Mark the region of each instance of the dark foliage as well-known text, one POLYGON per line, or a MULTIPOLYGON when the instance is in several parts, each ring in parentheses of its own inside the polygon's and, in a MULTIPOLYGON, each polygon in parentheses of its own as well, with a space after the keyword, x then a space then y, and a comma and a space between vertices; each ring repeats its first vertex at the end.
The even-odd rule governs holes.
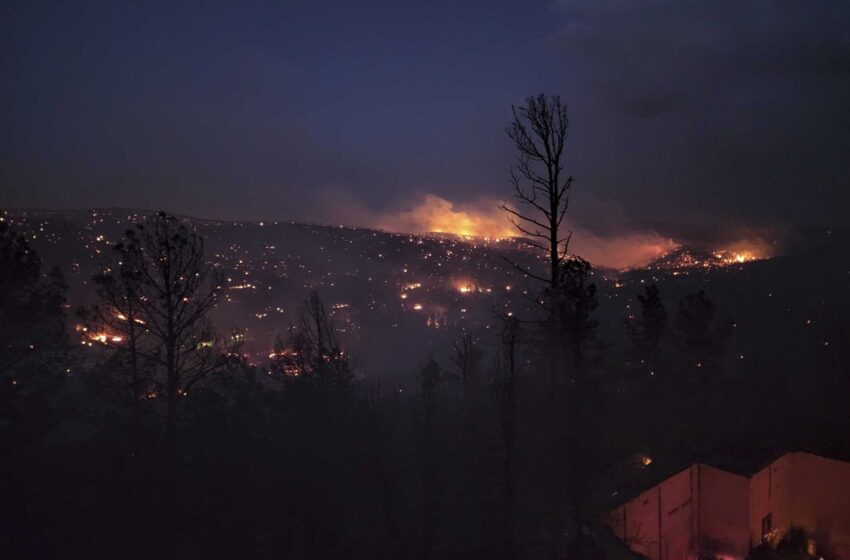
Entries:
MULTIPOLYGON (((793 447, 847 457, 850 431, 842 404, 849 392, 842 361, 823 359, 809 377, 780 378, 738 368, 723 356, 737 342, 724 317, 727 309, 704 293, 689 294, 674 308, 677 298, 650 286, 639 299, 640 311, 627 326, 632 346, 612 350, 597 322, 599 294, 589 264, 579 259, 564 259, 558 272, 558 292, 543 293, 548 305, 539 321, 500 316, 500 328, 487 333, 461 333, 449 363, 434 359, 425 345, 412 349, 424 359, 413 384, 383 386, 375 376, 355 376, 346 342, 316 292, 308 296, 268 363, 254 366, 238 358, 198 381, 180 398, 178 431, 165 438, 167 410, 161 398, 144 399, 143 421, 134 423, 133 403, 146 391, 167 391, 166 340, 143 328, 139 330, 135 379, 130 344, 84 346, 76 356, 67 346, 61 281, 40 271, 40 262, 22 239, 3 228, 2 313, 21 321, 4 332, 0 459, 0 556, 7 558, 248 558, 537 559, 558 550, 586 558, 634 558, 604 527, 605 514, 615 504, 695 460, 721 465, 755 463, 793 447), (550 382, 551 338, 561 350, 555 393, 550 382), (41 340, 31 352, 18 353, 28 340, 41 340), (557 317, 556 337, 541 336, 557 317), (676 315, 667 325, 664 296, 676 315), (553 540, 553 517, 562 536, 553 540), (615 360, 627 354, 631 366, 615 360)), ((128 237, 96 282, 101 307, 87 311, 86 322, 130 340, 129 318, 136 313, 146 326, 167 299, 147 283, 164 278, 155 263, 143 272, 128 249, 145 246, 139 234, 128 237), (131 307, 135 293, 148 293, 148 307, 131 307)), ((177 221, 157 225, 171 234, 153 237, 169 259, 202 266, 198 248, 177 221)), ((210 339, 217 355, 232 348, 224 337, 209 339, 205 322, 196 322, 174 350, 190 359, 210 339)), ((765 558, 802 558, 799 534, 758 553, 765 558)), ((168 283, 190 300, 213 292, 212 275, 188 293, 179 273, 168 283)), ((184 383, 200 370, 180 364, 184 383)), ((819 543, 819 554, 828 559, 828 543, 819 543)))

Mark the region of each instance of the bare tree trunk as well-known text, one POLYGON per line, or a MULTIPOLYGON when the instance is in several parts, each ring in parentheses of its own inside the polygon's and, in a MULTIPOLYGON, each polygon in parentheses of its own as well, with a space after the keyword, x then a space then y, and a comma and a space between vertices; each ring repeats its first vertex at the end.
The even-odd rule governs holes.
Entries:
POLYGON ((158 366, 150 376, 156 387, 164 392, 165 407, 164 450, 162 457, 162 506, 161 557, 170 558, 176 556, 180 527, 177 521, 179 478, 181 473, 178 448, 178 415, 181 399, 194 384, 210 377, 225 366, 233 353, 233 347, 226 354, 216 341, 205 318, 216 303, 222 282, 221 274, 206 262, 202 238, 175 217, 158 212, 125 233, 124 241, 116 246, 118 265, 106 270, 99 278, 102 296, 110 306, 106 313, 113 325, 118 320, 130 346, 130 381, 134 395, 133 412, 137 433, 141 431, 143 408, 141 403, 147 381, 140 370, 139 355, 146 356, 158 366), (145 349, 139 349, 137 334, 145 336, 145 349), (136 328, 137 319, 142 327, 136 328))

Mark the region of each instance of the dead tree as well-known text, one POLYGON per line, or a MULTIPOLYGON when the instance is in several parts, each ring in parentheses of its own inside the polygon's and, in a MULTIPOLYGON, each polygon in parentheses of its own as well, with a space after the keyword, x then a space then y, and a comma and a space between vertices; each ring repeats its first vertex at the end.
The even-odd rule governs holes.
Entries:
POLYGON ((513 119, 506 131, 518 151, 518 159, 511 172, 514 197, 518 203, 518 209, 505 204, 501 206, 528 245, 541 251, 546 258, 549 266, 548 276, 541 275, 517 264, 511 263, 522 272, 546 284, 542 299, 547 316, 541 323, 548 356, 548 404, 545 408, 549 453, 546 477, 549 481, 550 556, 554 559, 560 557, 563 549, 564 513, 562 502, 562 487, 564 443, 560 437, 565 419, 563 415, 565 391, 569 385, 565 380, 563 348, 564 336, 560 314, 562 307, 558 302, 564 263, 567 258, 571 232, 566 230, 564 221, 569 205, 569 193, 573 180, 569 175, 565 177, 563 161, 568 128, 567 108, 557 96, 540 95, 526 98, 524 105, 512 107, 513 119))
POLYGON ((506 130, 519 153, 518 159, 511 172, 514 195, 519 204, 518 210, 506 205, 501 206, 515 227, 525 236, 528 244, 544 252, 547 257, 550 269, 548 278, 537 275, 526 269, 520 269, 525 273, 537 279, 548 283, 551 290, 557 289, 561 263, 567 254, 571 233, 564 230, 564 219, 569 206, 568 192, 574 179, 570 176, 564 177, 563 159, 568 128, 567 107, 561 103, 560 96, 529 96, 521 107, 512 106, 513 120, 506 130))

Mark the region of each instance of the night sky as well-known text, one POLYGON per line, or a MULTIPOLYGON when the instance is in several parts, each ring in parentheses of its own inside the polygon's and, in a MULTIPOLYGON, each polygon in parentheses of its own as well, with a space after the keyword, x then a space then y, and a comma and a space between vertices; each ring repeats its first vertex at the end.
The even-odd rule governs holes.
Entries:
POLYGON ((75 208, 114 206, 162 209, 205 217, 243 219, 290 219, 380 226, 392 212, 416 207, 430 193, 465 208, 495 209, 495 199, 509 197, 512 148, 504 132, 511 105, 536 92, 558 93, 569 103, 571 123, 567 170, 576 177, 572 219, 577 227, 603 235, 690 223, 743 227, 781 227, 787 224, 847 224, 850 192, 850 9, 848 2, 630 0, 359 2, 350 1, 196 3, 52 2, 3 2, 0 14, 0 206, 75 208))

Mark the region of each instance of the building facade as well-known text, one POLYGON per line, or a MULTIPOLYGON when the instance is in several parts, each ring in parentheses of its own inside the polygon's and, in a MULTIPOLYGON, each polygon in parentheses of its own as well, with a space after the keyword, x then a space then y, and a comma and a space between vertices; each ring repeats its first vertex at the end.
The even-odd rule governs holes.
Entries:
POLYGON ((775 544, 791 526, 803 527, 823 550, 830 550, 837 558, 850 559, 850 463, 833 460, 806 453, 789 453, 781 457, 751 477, 749 484, 749 543, 753 548, 764 542, 775 544))
POLYGON ((747 505, 748 479, 707 465, 695 464, 619 507, 612 513, 611 520, 613 531, 635 551, 654 560, 676 560, 710 556, 734 558, 743 558, 748 550, 747 537, 747 505))
POLYGON ((653 560, 691 560, 699 558, 744 559, 751 549, 764 543, 774 546, 791 526, 803 527, 813 538, 812 553, 817 548, 840 560, 850 560, 850 464, 805 453, 788 453, 749 478, 706 465, 696 464, 664 481, 611 512, 610 521, 614 533, 635 551, 653 560))

